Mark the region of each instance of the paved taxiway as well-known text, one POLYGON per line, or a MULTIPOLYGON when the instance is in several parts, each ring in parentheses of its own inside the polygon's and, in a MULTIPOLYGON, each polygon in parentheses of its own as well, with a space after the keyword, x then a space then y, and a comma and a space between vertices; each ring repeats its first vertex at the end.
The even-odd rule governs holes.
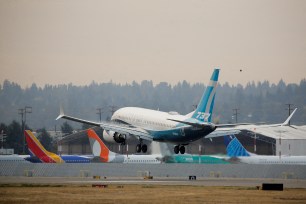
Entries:
POLYGON ((120 185, 127 184, 154 185, 183 185, 206 186, 238 186, 251 187, 260 186, 264 183, 283 183, 285 188, 306 188, 306 180, 288 179, 252 179, 230 178, 197 178, 197 180, 188 180, 188 178, 176 177, 158 177, 148 180, 144 179, 140 177, 113 177, 97 179, 90 178, 70 177, 5 177, 1 176, 0 179, 0 184, 65 184, 80 185, 103 184, 116 184, 120 185))

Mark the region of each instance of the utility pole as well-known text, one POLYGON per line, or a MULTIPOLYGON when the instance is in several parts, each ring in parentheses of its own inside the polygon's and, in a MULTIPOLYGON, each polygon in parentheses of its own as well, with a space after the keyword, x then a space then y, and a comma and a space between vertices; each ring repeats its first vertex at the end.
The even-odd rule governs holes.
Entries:
POLYGON ((192 105, 194 111, 195 110, 196 110, 198 105, 192 105))
MULTIPOLYGON (((289 104, 284 104, 288 106, 288 108, 287 108, 289 116, 290 116, 291 112, 291 110, 292 110, 294 109, 290 107, 294 104, 287 103, 289 104)), ((289 121, 289 127, 290 125, 290 119, 289 121)))
POLYGON ((234 115, 235 117, 236 123, 238 123, 238 113, 239 115, 238 110, 240 110, 236 108, 232 110, 234 111, 233 117, 234 115))
POLYGON ((101 122, 102 118, 102 111, 103 113, 102 108, 97 108, 97 111, 99 112, 95 113, 99 115, 99 122, 101 122))
POLYGON ((26 122, 26 114, 28 113, 32 113, 32 107, 28 106, 25 106, 24 112, 25 110, 24 114, 25 112, 25 124, 26 122))
MULTIPOLYGON (((2 151, 3 151, 4 145, 4 141, 6 141, 6 133, 5 135, 3 130, 2 129, 0 136, 2 143, 2 151)), ((2 152, 2 153, 3 153, 4 152, 2 152)))
POLYGON ((21 134, 23 137, 23 154, 25 151, 25 143, 24 128, 24 109, 22 108, 20 109, 18 109, 18 114, 21 115, 21 134))
POLYGON ((25 106, 25 108, 18 109, 18 114, 22 115, 21 116, 22 126, 22 131, 21 135, 23 135, 23 154, 25 154, 25 134, 24 134, 26 122, 26 114, 28 113, 32 113, 32 107, 28 106, 25 106))
POLYGON ((116 110, 117 107, 113 105, 112 106, 108 106, 110 107, 111 115, 113 115, 116 110))

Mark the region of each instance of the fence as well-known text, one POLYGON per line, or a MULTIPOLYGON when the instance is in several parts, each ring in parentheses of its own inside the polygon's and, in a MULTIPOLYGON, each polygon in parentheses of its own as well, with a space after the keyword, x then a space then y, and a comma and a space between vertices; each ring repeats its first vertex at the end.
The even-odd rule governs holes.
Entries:
POLYGON ((244 164, 211 164, 207 165, 203 164, 117 164, 107 163, 73 164, 69 163, 55 164, 33 163, 17 162, 6 162, 0 162, 0 176, 22 176, 45 177, 90 177, 94 176, 109 177, 139 177, 139 172, 150 172, 150 175, 156 177, 188 177, 190 174, 198 177, 207 177, 240 178, 271 178, 294 179, 306 179, 306 165, 266 165, 244 164))

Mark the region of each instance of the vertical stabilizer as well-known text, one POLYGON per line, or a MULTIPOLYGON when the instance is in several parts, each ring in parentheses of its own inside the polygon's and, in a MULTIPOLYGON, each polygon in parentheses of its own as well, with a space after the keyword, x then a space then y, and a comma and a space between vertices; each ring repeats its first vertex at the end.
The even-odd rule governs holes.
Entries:
POLYGON ((88 129, 87 132, 90 143, 90 144, 94 157, 99 157, 101 162, 109 162, 109 156, 111 152, 108 148, 99 137, 94 130, 90 129, 88 129))
POLYGON ((228 144, 226 149, 227 153, 227 156, 232 157, 251 156, 250 155, 250 154, 243 146, 235 136, 230 136, 231 140, 228 144))
POLYGON ((40 160, 45 163, 62 163, 64 162, 62 158, 59 156, 53 153, 46 150, 34 135, 30 130, 25 130, 24 135, 25 133, 26 138, 27 146, 28 144, 28 149, 31 155, 35 156, 40 160))
POLYGON ((215 97, 219 74, 219 69, 214 69, 214 71, 210 79, 210 81, 205 91, 202 96, 200 101, 196 109, 191 117, 204 122, 211 122, 212 111, 213 111, 215 97))

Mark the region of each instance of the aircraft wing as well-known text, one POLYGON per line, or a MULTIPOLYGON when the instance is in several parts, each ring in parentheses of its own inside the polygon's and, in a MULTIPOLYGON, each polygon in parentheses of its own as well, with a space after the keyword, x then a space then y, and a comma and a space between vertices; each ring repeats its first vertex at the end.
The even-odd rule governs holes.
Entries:
POLYGON ((221 129, 218 129, 216 130, 205 137, 206 138, 212 138, 225 136, 239 134, 240 132, 240 130, 236 129, 225 129, 227 130, 223 129, 225 130, 221 129))
MULTIPOLYGON (((216 125, 217 129, 213 132, 206 136, 205 138, 211 138, 229 135, 234 134, 239 134, 240 132, 240 130, 249 129, 250 127, 254 128, 256 124, 248 123, 239 123, 235 124, 224 124, 216 125)), ((293 116, 297 109, 296 107, 294 110, 286 120, 282 123, 278 124, 273 124, 263 125, 257 124, 259 125, 255 127, 258 129, 263 128, 275 127, 280 126, 288 126, 290 120, 293 116)))
POLYGON ((86 124, 100 127, 104 129, 104 130, 117 132, 120 134, 130 135, 132 136, 146 140, 152 141, 153 140, 153 136, 143 129, 137 128, 132 127, 120 124, 117 124, 109 122, 97 122, 85 120, 78 118, 66 115, 61 111, 60 115, 55 119, 57 120, 61 118, 69 120, 86 124))
POLYGON ((70 116, 65 115, 62 113, 55 119, 57 120, 62 118, 65 119, 70 120, 76 122, 78 122, 94 126, 96 126, 100 127, 100 124, 102 124, 97 122, 85 120, 77 118, 70 116))

